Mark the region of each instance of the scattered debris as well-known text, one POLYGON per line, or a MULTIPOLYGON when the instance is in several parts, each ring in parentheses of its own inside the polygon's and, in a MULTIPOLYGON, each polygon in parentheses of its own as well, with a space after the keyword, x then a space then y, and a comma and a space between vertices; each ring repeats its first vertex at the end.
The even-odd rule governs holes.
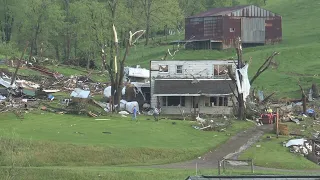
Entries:
POLYGON ((95 114, 90 111, 87 113, 92 117, 97 117, 99 116, 95 114))

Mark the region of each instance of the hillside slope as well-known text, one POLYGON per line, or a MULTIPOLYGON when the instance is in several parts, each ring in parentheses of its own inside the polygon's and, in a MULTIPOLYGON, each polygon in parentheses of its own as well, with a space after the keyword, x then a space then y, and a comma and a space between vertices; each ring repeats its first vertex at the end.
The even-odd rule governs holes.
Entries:
MULTIPOLYGON (((277 97, 288 97, 295 98, 300 97, 300 92, 297 83, 299 79, 305 88, 310 88, 312 83, 319 83, 320 79, 318 76, 318 68, 320 68, 320 34, 318 30, 320 25, 317 21, 320 5, 320 1, 316 0, 268 0, 267 6, 262 7, 279 14, 283 17, 283 43, 276 45, 270 45, 244 49, 244 58, 253 57, 252 65, 249 69, 249 76, 252 76, 258 68, 273 51, 277 51, 281 54, 275 58, 279 65, 278 69, 271 69, 262 74, 258 80, 254 83, 254 86, 267 92, 277 91, 277 97)), ((199 51, 187 50, 180 50, 174 58, 175 59, 225 59, 236 55, 234 50, 217 51, 211 50, 203 50, 199 51)), ((157 59, 163 56, 167 48, 171 46, 159 46, 154 48, 148 47, 141 47, 130 51, 135 54, 135 58, 129 59, 128 64, 140 64, 147 67, 150 59, 157 59), (144 51, 148 54, 145 58, 144 55, 138 56, 144 51)))

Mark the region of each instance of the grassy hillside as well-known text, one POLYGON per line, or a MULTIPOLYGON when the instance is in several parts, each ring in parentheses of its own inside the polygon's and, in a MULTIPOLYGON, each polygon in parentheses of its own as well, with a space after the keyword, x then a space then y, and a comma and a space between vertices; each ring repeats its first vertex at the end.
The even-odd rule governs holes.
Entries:
MULTIPOLYGON (((253 60, 252 65, 249 69, 249 76, 252 76, 265 59, 274 51, 279 51, 281 54, 275 58, 280 65, 277 70, 270 70, 266 72, 255 82, 254 86, 269 92, 276 90, 279 98, 285 96, 293 98, 300 96, 299 88, 296 83, 299 79, 304 87, 310 87, 312 83, 319 83, 320 79, 317 75, 320 67, 320 34, 318 30, 320 25, 317 21, 320 4, 319 0, 268 0, 265 8, 279 14, 283 17, 283 41, 281 44, 250 48, 244 48, 244 58, 247 59, 252 56, 253 60)), ((154 59, 158 59, 162 57, 167 49, 173 47, 167 46, 148 47, 140 46, 131 50, 131 55, 128 60, 128 64, 140 64, 148 68, 149 60, 154 59)), ((235 56, 234 50, 217 51, 213 50, 203 50, 199 51, 187 50, 181 50, 173 59, 224 59, 235 56)), ((182 35, 176 39, 183 39, 182 35)))

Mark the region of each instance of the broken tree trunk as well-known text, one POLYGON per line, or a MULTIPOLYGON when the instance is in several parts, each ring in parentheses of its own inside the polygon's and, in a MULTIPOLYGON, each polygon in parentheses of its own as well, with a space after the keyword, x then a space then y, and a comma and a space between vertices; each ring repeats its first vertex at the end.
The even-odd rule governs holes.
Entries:
POLYGON ((298 82, 298 86, 299 86, 301 91, 302 97, 303 112, 305 115, 307 110, 306 107, 307 97, 300 83, 301 82, 298 82))
POLYGON ((312 93, 313 98, 318 98, 319 97, 319 93, 318 89, 317 84, 313 83, 312 85, 312 89, 311 87, 313 93, 313 95, 312 93))
MULTIPOLYGON (((243 95, 243 93, 238 92, 238 111, 237 116, 239 120, 245 120, 246 118, 246 114, 245 103, 243 95)), ((237 69, 240 69, 244 67, 244 64, 242 58, 242 47, 241 38, 239 37, 237 42, 236 43, 236 48, 238 59, 237 65, 237 69)), ((239 78, 240 82, 240 86, 242 86, 242 78, 243 78, 240 72, 238 71, 235 72, 238 73, 239 78)))
POLYGON ((24 50, 22 53, 17 65, 17 66, 13 75, 11 81, 10 85, 12 86, 15 81, 17 74, 21 64, 22 59, 27 49, 29 42, 27 42, 24 50))
MULTIPOLYGON (((236 85, 236 89, 237 93, 236 94, 234 93, 235 98, 236 96, 237 102, 237 118, 240 120, 245 120, 246 118, 246 114, 245 103, 242 92, 239 92, 238 88, 237 81, 233 72, 232 68, 229 65, 228 70, 228 74, 233 83, 236 85)), ((242 48, 241 41, 240 37, 239 37, 236 42, 236 49, 238 60, 236 64, 236 68, 239 69, 243 68, 244 66, 244 64, 242 58, 242 48)), ((241 86, 242 76, 240 72, 238 71, 234 72, 238 74, 240 82, 240 86, 241 86)), ((231 86, 230 88, 232 89, 231 86)))

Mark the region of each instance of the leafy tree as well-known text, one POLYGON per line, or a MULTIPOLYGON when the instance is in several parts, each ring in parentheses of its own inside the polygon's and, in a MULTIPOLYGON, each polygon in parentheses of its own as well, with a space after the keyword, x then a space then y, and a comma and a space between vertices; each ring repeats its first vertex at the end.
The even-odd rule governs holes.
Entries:
POLYGON ((247 0, 247 3, 250 4, 255 4, 253 5, 261 6, 266 5, 267 1, 268 0, 247 0))
POLYGON ((179 8, 179 2, 176 0, 139 0, 142 13, 144 16, 145 20, 144 24, 145 24, 146 33, 145 37, 146 37, 145 45, 148 45, 152 26, 155 29, 159 28, 159 25, 163 27, 166 21, 170 23, 170 25, 178 23, 177 19, 182 18, 180 9, 179 8))
POLYGON ((59 7, 53 1, 43 0, 23 0, 19 2, 24 5, 22 11, 23 13, 16 14, 16 22, 18 31, 16 36, 18 41, 30 41, 30 55, 38 55, 39 44, 43 43, 48 44, 49 39, 51 35, 57 33, 56 31, 57 27, 62 20, 61 17, 61 12, 59 7))
POLYGON ((17 0, 1 0, 0 3, 0 26, 1 38, 2 42, 10 43, 8 42, 10 42, 13 30, 15 17, 15 13, 17 13, 17 8, 19 4, 17 0))

